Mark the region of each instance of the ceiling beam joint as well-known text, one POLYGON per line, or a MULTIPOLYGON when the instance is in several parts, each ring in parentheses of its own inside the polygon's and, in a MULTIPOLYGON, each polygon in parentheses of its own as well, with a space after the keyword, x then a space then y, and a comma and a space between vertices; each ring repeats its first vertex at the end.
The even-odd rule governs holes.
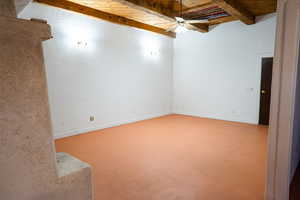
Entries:
POLYGON ((244 23, 248 25, 255 24, 255 16, 253 15, 236 0, 212 0, 213 4, 214 3, 227 12, 227 13, 243 22, 244 23))

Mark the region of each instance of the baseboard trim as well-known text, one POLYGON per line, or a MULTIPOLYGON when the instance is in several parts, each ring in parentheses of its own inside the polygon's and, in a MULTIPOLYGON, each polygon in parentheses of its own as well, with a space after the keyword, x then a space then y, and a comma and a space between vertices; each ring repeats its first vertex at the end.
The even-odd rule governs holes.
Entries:
POLYGON ((94 125, 95 126, 79 129, 73 129, 61 132, 58 132, 54 133, 54 139, 59 139, 72 136, 83 134, 94 131, 100 130, 102 129, 114 127, 127 124, 155 118, 164 116, 172 114, 172 112, 162 112, 164 113, 149 114, 138 116, 134 118, 127 120, 122 120, 114 122, 110 122, 110 123, 94 125))
POLYGON ((227 119, 215 117, 211 117, 206 115, 203 115, 192 112, 186 111, 181 111, 177 110, 172 112, 174 113, 172 114, 177 114, 189 116, 196 117, 211 119, 226 121, 231 122, 243 123, 245 124, 258 125, 258 122, 251 122, 247 121, 233 120, 227 119))

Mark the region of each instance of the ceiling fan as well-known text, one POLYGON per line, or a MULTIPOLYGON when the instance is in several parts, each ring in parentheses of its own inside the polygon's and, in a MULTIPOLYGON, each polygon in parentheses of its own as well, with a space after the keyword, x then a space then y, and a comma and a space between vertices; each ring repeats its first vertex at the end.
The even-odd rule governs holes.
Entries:
POLYGON ((171 32, 181 33, 186 32, 188 30, 195 30, 195 27, 191 24, 208 23, 209 21, 208 19, 190 20, 185 20, 183 17, 183 5, 182 0, 180 0, 180 17, 175 17, 175 20, 177 21, 174 22, 175 24, 171 26, 171 27, 166 30, 168 32, 173 31, 171 32))

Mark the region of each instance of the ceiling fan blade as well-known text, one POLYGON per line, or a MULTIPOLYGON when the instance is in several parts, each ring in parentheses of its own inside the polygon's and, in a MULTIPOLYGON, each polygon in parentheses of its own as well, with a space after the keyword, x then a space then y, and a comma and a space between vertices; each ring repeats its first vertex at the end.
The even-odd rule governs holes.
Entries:
POLYGON ((209 23, 209 20, 205 19, 203 20, 185 20, 185 23, 193 24, 202 23, 209 23))
POLYGON ((174 32, 178 25, 176 24, 172 26, 167 29, 166 28, 166 32, 174 32))
POLYGON ((175 25, 178 23, 176 22, 164 22, 160 23, 156 23, 152 25, 156 26, 165 25, 166 26, 171 25, 175 25))

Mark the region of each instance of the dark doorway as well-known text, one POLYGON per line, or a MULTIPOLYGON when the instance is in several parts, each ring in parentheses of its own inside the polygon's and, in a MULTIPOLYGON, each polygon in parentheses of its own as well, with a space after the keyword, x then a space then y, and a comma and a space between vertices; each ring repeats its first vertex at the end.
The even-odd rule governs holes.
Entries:
POLYGON ((262 66, 261 81, 260 100, 260 107, 259 120, 259 124, 264 125, 269 125, 270 106, 271 96, 271 92, 272 74, 273 62, 273 58, 269 57, 271 58, 263 58, 262 61, 262 66))

